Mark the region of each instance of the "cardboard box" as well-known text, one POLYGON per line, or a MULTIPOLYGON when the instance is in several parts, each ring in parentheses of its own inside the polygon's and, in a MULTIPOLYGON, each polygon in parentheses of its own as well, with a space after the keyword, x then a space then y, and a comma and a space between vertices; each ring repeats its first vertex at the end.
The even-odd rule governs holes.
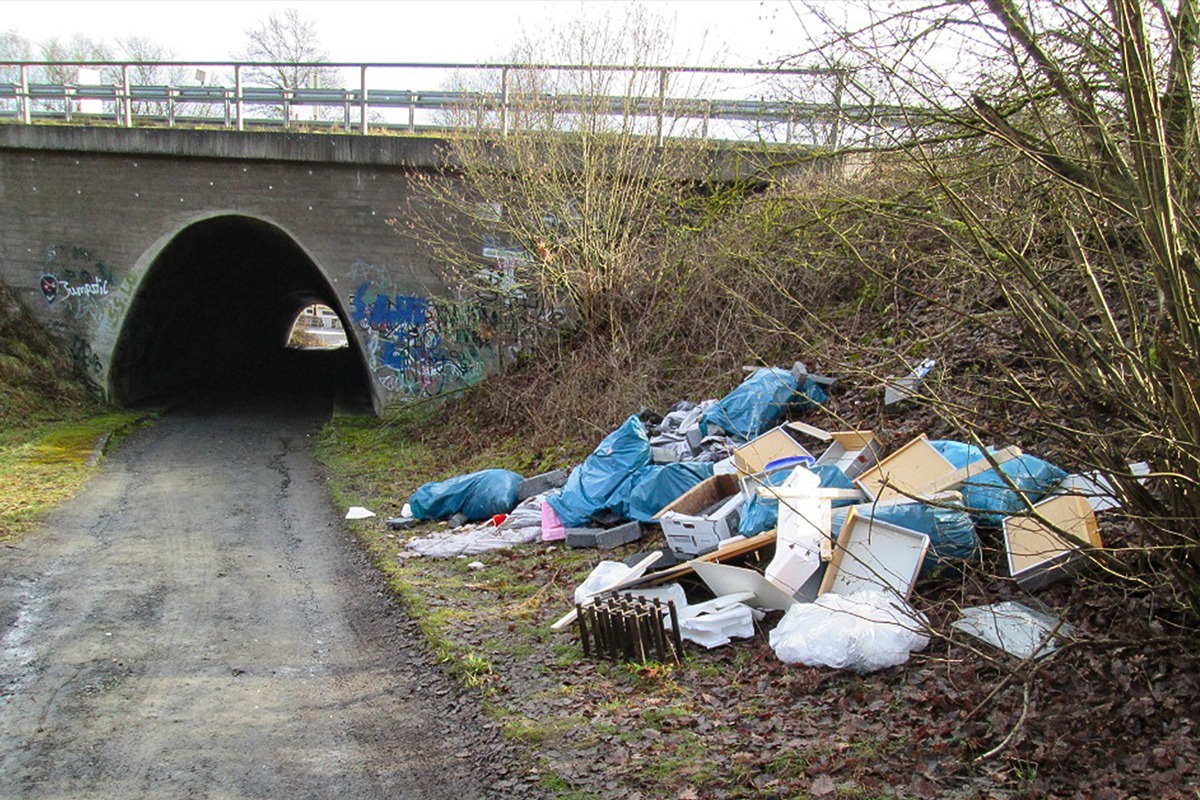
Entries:
POLYGON ((1087 497, 1077 494, 1056 495, 1032 507, 1054 526, 1048 525, 1033 517, 1014 516, 1006 518, 1003 523, 1004 535, 1010 573, 1023 589, 1033 590, 1069 574, 1084 555, 1080 546, 1102 547, 1097 520, 1087 497), (1055 526, 1067 534, 1065 538, 1055 530, 1055 526))
POLYGON ((690 557, 711 551, 717 548, 719 542, 737 534, 741 508, 745 501, 737 475, 715 475, 695 486, 659 512, 654 518, 661 523, 669 547, 676 556, 690 557))
POLYGON ((810 452, 793 436, 786 426, 779 426, 761 435, 733 451, 734 464, 743 475, 751 475, 763 472, 766 465, 773 461, 784 458, 798 456, 812 457, 810 452))

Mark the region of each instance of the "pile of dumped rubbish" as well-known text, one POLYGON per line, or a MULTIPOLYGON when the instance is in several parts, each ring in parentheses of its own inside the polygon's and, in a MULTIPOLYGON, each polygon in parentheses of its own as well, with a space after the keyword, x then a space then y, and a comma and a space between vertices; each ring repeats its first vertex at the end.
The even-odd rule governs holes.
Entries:
MULTIPOLYGON (((920 435, 888 453, 871 430, 827 431, 792 419, 825 403, 834 381, 813 375, 799 361, 792 369, 758 368, 723 399, 678 403, 661 416, 647 409, 626 419, 577 467, 527 478, 507 470, 491 469, 421 486, 410 498, 401 517, 386 520, 396 530, 428 520, 450 520, 450 530, 408 540, 401 557, 462 557, 542 541, 610 550, 660 530, 666 546, 619 561, 602 560, 575 590, 575 606, 552 625, 557 631, 577 626, 586 654, 628 660, 679 660, 685 640, 708 649, 754 635, 755 627, 777 618, 768 638, 777 656, 785 662, 829 666, 864 673, 903 663, 930 642, 927 619, 909 602, 916 582, 981 557, 981 535, 1003 544, 1010 576, 1029 592, 1071 573, 1101 541, 1096 514, 1118 506, 1112 487, 1098 474, 1069 475, 1057 466, 1012 447, 989 449, 920 435)), ((1027 604, 1009 602, 964 609, 953 628, 1019 658, 1042 657, 1072 631, 1066 622, 1027 604)), ((931 362, 890 388, 888 404, 913 399, 931 362)))

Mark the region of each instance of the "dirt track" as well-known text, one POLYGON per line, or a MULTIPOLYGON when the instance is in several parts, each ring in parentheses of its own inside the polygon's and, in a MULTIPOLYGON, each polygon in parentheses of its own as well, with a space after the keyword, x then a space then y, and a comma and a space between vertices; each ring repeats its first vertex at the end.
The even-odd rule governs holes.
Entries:
POLYGON ((176 412, 124 442, 87 489, 40 531, 0 550, 0 798, 456 798, 524 796, 529 790, 493 723, 439 673, 333 511, 306 439, 315 419, 311 413, 247 408, 220 413, 176 412))

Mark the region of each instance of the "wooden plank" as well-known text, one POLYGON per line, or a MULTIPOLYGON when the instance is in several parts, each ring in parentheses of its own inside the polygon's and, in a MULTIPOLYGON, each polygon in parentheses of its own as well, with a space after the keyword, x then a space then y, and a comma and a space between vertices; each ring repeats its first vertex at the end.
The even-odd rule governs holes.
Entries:
POLYGON ((835 436, 832 433, 811 425, 798 421, 784 423, 783 427, 785 427, 803 433, 824 442, 828 442, 835 436))
POLYGON ((639 577, 627 579, 611 589, 618 590, 659 585, 693 574, 695 570, 689 565, 694 561, 721 563, 747 555, 776 542, 776 530, 770 530, 742 540, 736 541, 683 563, 639 577))
POLYGON ((957 488, 972 477, 982 474, 994 468, 993 463, 998 466, 1022 455, 1021 449, 1012 445, 990 454, 990 458, 981 458, 961 468, 939 478, 919 488, 918 492, 921 496, 957 488))

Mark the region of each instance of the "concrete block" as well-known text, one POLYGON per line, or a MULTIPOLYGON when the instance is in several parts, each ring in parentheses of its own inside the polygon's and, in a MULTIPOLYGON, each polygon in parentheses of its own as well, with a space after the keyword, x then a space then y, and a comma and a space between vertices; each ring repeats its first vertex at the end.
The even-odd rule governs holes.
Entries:
POLYGON ((615 548, 621 545, 640 540, 642 536, 641 524, 637 521, 631 521, 606 530, 597 538, 597 547, 602 550, 615 548))
POLYGON ((638 540, 642 537, 641 525, 636 520, 609 529, 595 528, 567 528, 565 544, 569 547, 582 548, 596 548, 602 550, 612 549, 621 545, 638 540))
POLYGON ((569 474, 567 469, 558 469, 528 478, 520 482, 517 489, 517 501, 521 502, 529 498, 556 488, 561 488, 567 481, 569 474))
MULTIPOLYGON (((649 551, 659 553, 659 559, 654 563, 653 568, 655 570, 665 569, 676 565, 679 561, 670 549, 665 547, 655 551, 649 551)), ((629 566, 633 566, 643 559, 649 553, 645 552, 639 552, 628 557, 622 562, 629 566)))
POLYGON ((594 548, 598 546, 597 541, 599 536, 604 533, 604 529, 598 528, 566 528, 565 532, 566 536, 565 541, 566 546, 576 548, 594 548))

